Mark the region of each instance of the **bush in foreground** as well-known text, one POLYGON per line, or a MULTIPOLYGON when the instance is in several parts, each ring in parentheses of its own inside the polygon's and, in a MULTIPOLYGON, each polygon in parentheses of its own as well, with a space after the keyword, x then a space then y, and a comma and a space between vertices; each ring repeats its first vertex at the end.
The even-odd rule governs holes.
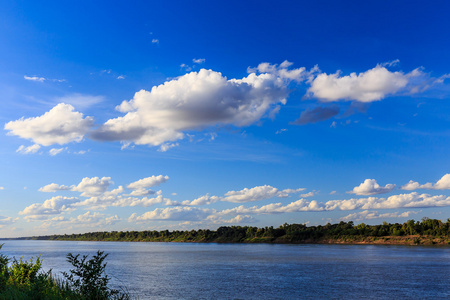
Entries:
POLYGON ((6 256, 0 253, 0 299, 29 299, 33 300, 46 299, 87 299, 91 300, 112 299, 130 299, 129 295, 120 293, 120 291, 108 288, 108 284, 110 279, 105 273, 106 264, 104 261, 108 255, 103 252, 99 251, 92 258, 88 260, 88 256, 83 256, 80 260, 78 255, 67 254, 67 259, 75 268, 70 270, 69 273, 62 273, 66 280, 57 279, 52 277, 51 270, 48 272, 41 271, 42 261, 39 256, 34 262, 32 258, 28 261, 12 259, 12 261, 6 256))

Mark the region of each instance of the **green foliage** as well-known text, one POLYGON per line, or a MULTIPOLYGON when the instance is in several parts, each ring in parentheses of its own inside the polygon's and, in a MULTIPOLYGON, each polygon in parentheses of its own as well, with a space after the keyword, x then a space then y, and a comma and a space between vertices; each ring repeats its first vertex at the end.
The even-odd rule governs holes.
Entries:
POLYGON ((138 241, 161 242, 203 242, 236 243, 259 243, 263 242, 274 243, 302 243, 319 242, 325 240, 347 239, 356 240, 368 237, 376 238, 390 236, 400 237, 410 235, 421 235, 446 240, 450 239, 450 219, 445 223, 440 220, 424 218, 422 222, 410 220, 402 224, 397 223, 393 224, 384 222, 380 225, 369 225, 362 223, 356 226, 352 221, 333 224, 328 223, 324 226, 307 226, 303 224, 283 224, 277 228, 269 227, 260 228, 247 226, 221 226, 216 231, 205 229, 186 231, 152 231, 102 232, 91 232, 83 234, 59 235, 36 237, 40 239, 64 240, 105 241, 138 241))
POLYGON ((71 252, 67 255, 67 259, 76 269, 71 269, 69 273, 63 272, 63 275, 67 280, 72 289, 82 296, 86 299, 128 299, 128 295, 122 294, 121 296, 120 291, 108 288, 108 283, 110 279, 105 273, 106 263, 103 263, 108 255, 101 251, 98 251, 91 259, 87 260, 88 256, 86 254, 80 258, 79 254, 74 256, 71 252))
POLYGON ((92 259, 88 260, 86 255, 79 259, 79 255, 68 254, 68 260, 76 268, 65 275, 68 281, 52 278, 51 270, 47 272, 41 271, 42 261, 39 256, 34 262, 32 257, 29 261, 13 259, 9 267, 10 258, 0 253, 0 299, 31 300, 44 300, 53 299, 58 300, 63 299, 67 300, 74 299, 98 300, 103 299, 129 299, 128 294, 121 294, 116 290, 109 289, 107 285, 110 279, 104 273, 106 265, 104 261, 107 255, 99 251, 92 259))
MULTIPOLYGON (((9 276, 9 272, 8 267, 9 258, 6 256, 2 254, 0 254, 0 289, 6 285, 6 282, 9 276)), ((0 246, 0 250, 2 248, 3 244, 1 244, 0 246)))

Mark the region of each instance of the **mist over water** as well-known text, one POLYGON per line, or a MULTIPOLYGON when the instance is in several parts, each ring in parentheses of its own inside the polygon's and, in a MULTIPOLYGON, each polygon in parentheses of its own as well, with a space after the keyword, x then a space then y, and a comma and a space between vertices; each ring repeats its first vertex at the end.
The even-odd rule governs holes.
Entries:
POLYGON ((94 242, 49 241, 6 241, 0 253, 12 257, 28 259, 41 254, 44 270, 52 269, 54 274, 69 270, 71 266, 66 260, 67 253, 92 255, 98 250, 108 253, 106 272, 112 278, 111 283, 112 288, 122 287, 140 299, 302 299, 306 298, 347 299, 422 299, 426 298, 445 299, 450 297, 450 248, 442 247, 350 245, 299 245, 166 243, 94 242))

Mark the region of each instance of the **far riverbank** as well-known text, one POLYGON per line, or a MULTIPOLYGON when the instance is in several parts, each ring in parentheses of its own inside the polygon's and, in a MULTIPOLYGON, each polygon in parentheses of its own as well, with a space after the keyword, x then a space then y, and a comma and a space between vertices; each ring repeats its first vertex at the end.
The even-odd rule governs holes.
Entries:
POLYGON ((410 220, 402 224, 396 223, 392 224, 384 222, 379 225, 367 225, 363 223, 356 225, 351 221, 315 226, 307 226, 303 224, 283 224, 277 228, 269 227, 262 228, 246 226, 223 226, 215 230, 204 229, 185 231, 171 231, 167 230, 161 231, 127 231, 93 232, 78 234, 53 235, 15 238, 25 240, 53 240, 76 241, 117 241, 140 242, 177 242, 218 243, 262 243, 285 244, 362 244, 385 245, 450 245, 450 218, 445 223, 440 220, 424 218, 420 221, 410 220))

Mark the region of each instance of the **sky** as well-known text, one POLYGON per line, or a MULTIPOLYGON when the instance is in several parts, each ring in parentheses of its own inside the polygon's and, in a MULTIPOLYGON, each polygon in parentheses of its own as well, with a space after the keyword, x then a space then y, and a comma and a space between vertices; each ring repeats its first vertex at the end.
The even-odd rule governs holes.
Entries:
POLYGON ((1 1, 0 6, 0 209, 0 237, 8 237, 120 230, 186 230, 236 225, 261 227, 295 223, 322 225, 341 221, 371 224, 403 222, 424 217, 447 220, 450 216, 450 3, 446 1, 228 1, 1 1))

